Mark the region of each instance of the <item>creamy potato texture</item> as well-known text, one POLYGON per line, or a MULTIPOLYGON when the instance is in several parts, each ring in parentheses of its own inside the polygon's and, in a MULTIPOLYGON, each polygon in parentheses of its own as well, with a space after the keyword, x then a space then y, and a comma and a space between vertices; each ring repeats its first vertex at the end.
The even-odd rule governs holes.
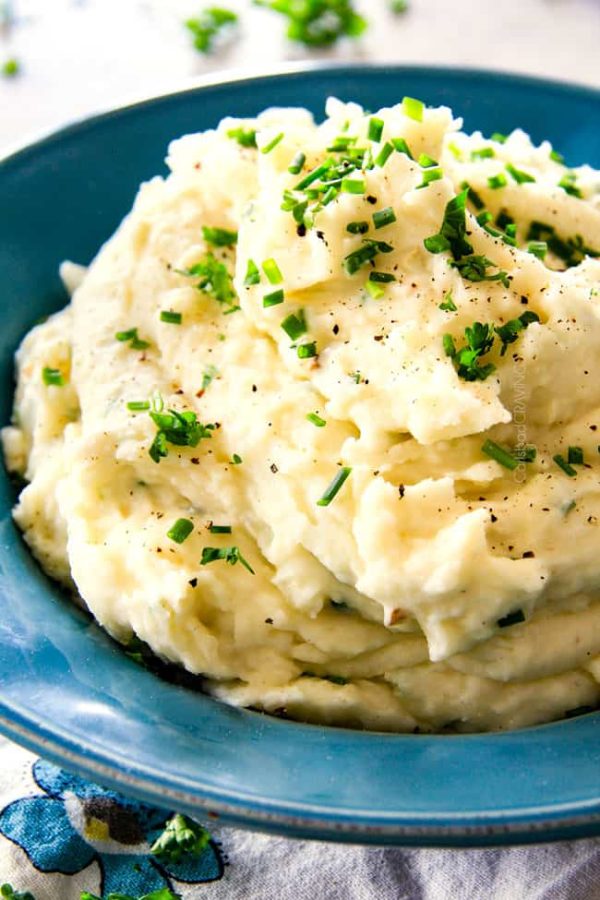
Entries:
POLYGON ((100 623, 121 642, 140 637, 160 656, 205 677, 206 690, 225 701, 307 720, 387 730, 505 729, 558 718, 600 699, 600 453, 600 179, 590 167, 569 170, 547 143, 535 147, 523 132, 491 138, 463 133, 449 110, 407 101, 369 116, 358 105, 329 100, 326 120, 317 126, 306 110, 270 109, 254 120, 224 120, 215 131, 185 136, 169 147, 169 176, 142 185, 132 211, 86 272, 64 269, 75 288, 70 305, 28 333, 17 354, 18 377, 14 421, 3 433, 7 465, 27 480, 14 516, 43 568, 77 592, 100 623))

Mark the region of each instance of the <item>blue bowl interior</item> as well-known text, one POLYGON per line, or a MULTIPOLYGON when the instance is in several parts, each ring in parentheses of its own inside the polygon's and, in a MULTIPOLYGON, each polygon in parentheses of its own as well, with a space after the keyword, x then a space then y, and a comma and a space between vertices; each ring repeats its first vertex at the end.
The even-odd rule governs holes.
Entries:
MULTIPOLYGON (((355 841, 460 845, 528 841, 599 832, 600 718, 594 714, 547 726, 505 734, 461 736, 384 735, 303 725, 230 708, 188 689, 161 680, 134 664, 39 571, 9 517, 16 491, 6 476, 0 478, 0 729, 18 741, 87 776, 144 799, 193 813, 205 808, 218 812, 226 821, 290 834, 355 841)), ((211 127, 225 114, 252 115, 269 105, 305 105, 320 117, 327 95, 358 100, 370 108, 392 104, 407 93, 431 104, 446 103, 465 118, 465 128, 489 133, 523 126, 536 141, 548 137, 571 165, 586 161, 600 167, 599 95, 591 90, 489 73, 444 69, 335 67, 230 82, 156 99, 77 124, 17 153, 0 164, 0 274, 5 300, 0 342, 1 420, 10 416, 13 353, 21 337, 38 317, 58 308, 67 301, 56 271, 65 257, 87 264, 129 208, 139 182, 165 170, 163 161, 169 140, 181 134, 211 127)))

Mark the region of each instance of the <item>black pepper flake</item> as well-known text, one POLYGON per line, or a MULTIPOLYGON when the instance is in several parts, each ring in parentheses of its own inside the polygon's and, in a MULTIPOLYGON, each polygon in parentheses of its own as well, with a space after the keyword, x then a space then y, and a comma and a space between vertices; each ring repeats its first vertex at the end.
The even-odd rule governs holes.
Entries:
POLYGON ((274 463, 272 463, 270 467, 271 472, 274 474, 275 474, 278 472, 278 468, 276 464, 274 463))
POLYGON ((304 223, 300 223, 297 227, 296 232, 297 230, 297 234, 300 238, 305 236, 307 231, 306 226, 304 223))
POLYGON ((256 392, 257 390, 257 385, 253 384, 252 387, 252 392, 256 392))
POLYGON ((273 625, 273 619, 269 617, 265 619, 265 624, 273 625))
POLYGON ((404 496, 405 494, 405 486, 404 484, 400 484, 398 489, 399 491, 399 496, 401 500, 404 496))
POLYGON ((197 577, 193 577, 193 578, 189 580, 188 584, 193 588, 197 587, 198 581, 197 577))
POLYGON ((336 335, 338 334, 340 329, 338 324, 335 324, 332 330, 334 335, 336 335))
POLYGON ((190 460, 191 463, 198 466, 200 461, 198 457, 192 457, 190 460))
POLYGON ((521 304, 526 305, 528 305, 529 300, 527 299, 529 298, 524 295, 522 295, 520 299, 521 304))
POLYGON ((366 198, 367 202, 373 205, 377 203, 377 199, 376 197, 372 195, 368 195, 366 198))
POLYGON ((591 431, 593 431, 593 432, 597 430, 597 425, 594 424, 589 426, 591 431))
POLYGON ((529 551, 525 551, 522 555, 522 558, 526 559, 528 558, 532 558, 536 557, 534 551, 528 550, 529 551))
POLYGON ((384 336, 382 335, 375 335, 374 338, 375 341, 378 342, 382 341, 384 338, 384 336))
POLYGON ((490 518, 492 523, 494 523, 498 521, 498 517, 493 513, 491 513, 490 518))

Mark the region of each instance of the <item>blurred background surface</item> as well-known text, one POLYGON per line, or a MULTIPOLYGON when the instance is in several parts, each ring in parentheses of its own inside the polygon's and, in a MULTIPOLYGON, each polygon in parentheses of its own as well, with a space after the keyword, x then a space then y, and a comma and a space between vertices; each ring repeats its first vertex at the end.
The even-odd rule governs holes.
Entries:
POLYGON ((406 0, 404 12, 393 12, 394 0, 357 0, 354 6, 368 21, 368 29, 357 39, 342 38, 334 47, 310 49, 286 40, 284 18, 247 0, 223 0, 217 4, 237 12, 239 21, 208 56, 194 49, 192 35, 183 23, 211 4, 195 0, 0 0, 0 66, 6 68, 0 80, 0 153, 54 126, 130 100, 183 86, 204 75, 243 67, 256 73, 289 61, 331 59, 485 67, 569 80, 600 87, 600 0, 406 0))

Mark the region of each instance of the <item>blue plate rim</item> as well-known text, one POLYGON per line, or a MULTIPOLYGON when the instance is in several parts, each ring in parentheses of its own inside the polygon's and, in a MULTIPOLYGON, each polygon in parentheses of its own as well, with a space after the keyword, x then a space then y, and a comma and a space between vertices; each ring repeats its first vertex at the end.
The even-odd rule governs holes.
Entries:
MULTIPOLYGON (((0 732, 26 747, 118 790, 131 789, 137 795, 159 805, 171 804, 191 813, 203 810, 227 822, 261 830, 324 839, 381 844, 399 842, 424 846, 464 846, 467 838, 469 846, 554 840, 568 836, 581 837, 597 832, 600 821, 600 789, 597 798, 559 805, 528 807, 522 810, 501 809, 470 815, 473 824, 430 824, 435 817, 430 811, 403 816, 407 824, 386 824, 382 820, 393 817, 393 813, 356 814, 352 816, 335 809, 244 797, 239 789, 229 792, 195 784, 162 781, 160 772, 138 762, 132 765, 115 754, 111 757, 74 741, 57 726, 49 729, 39 720, 0 698, 0 732)), ((125 112, 151 106, 171 98, 247 82, 264 83, 286 76, 325 71, 342 75, 362 72, 393 73, 400 76, 427 76, 438 78, 448 75, 466 81, 481 78, 517 87, 526 84, 555 93, 576 94, 600 102, 600 88, 569 81, 475 67, 400 65, 386 63, 334 62, 305 61, 278 66, 257 74, 245 69, 227 70, 200 77, 175 89, 136 98, 49 130, 7 150, 0 158, 0 169, 21 161, 27 154, 40 151, 47 145, 91 128, 125 112)), ((462 813, 443 813, 444 822, 460 821, 462 813)), ((556 722, 539 728, 555 727, 556 722)))

